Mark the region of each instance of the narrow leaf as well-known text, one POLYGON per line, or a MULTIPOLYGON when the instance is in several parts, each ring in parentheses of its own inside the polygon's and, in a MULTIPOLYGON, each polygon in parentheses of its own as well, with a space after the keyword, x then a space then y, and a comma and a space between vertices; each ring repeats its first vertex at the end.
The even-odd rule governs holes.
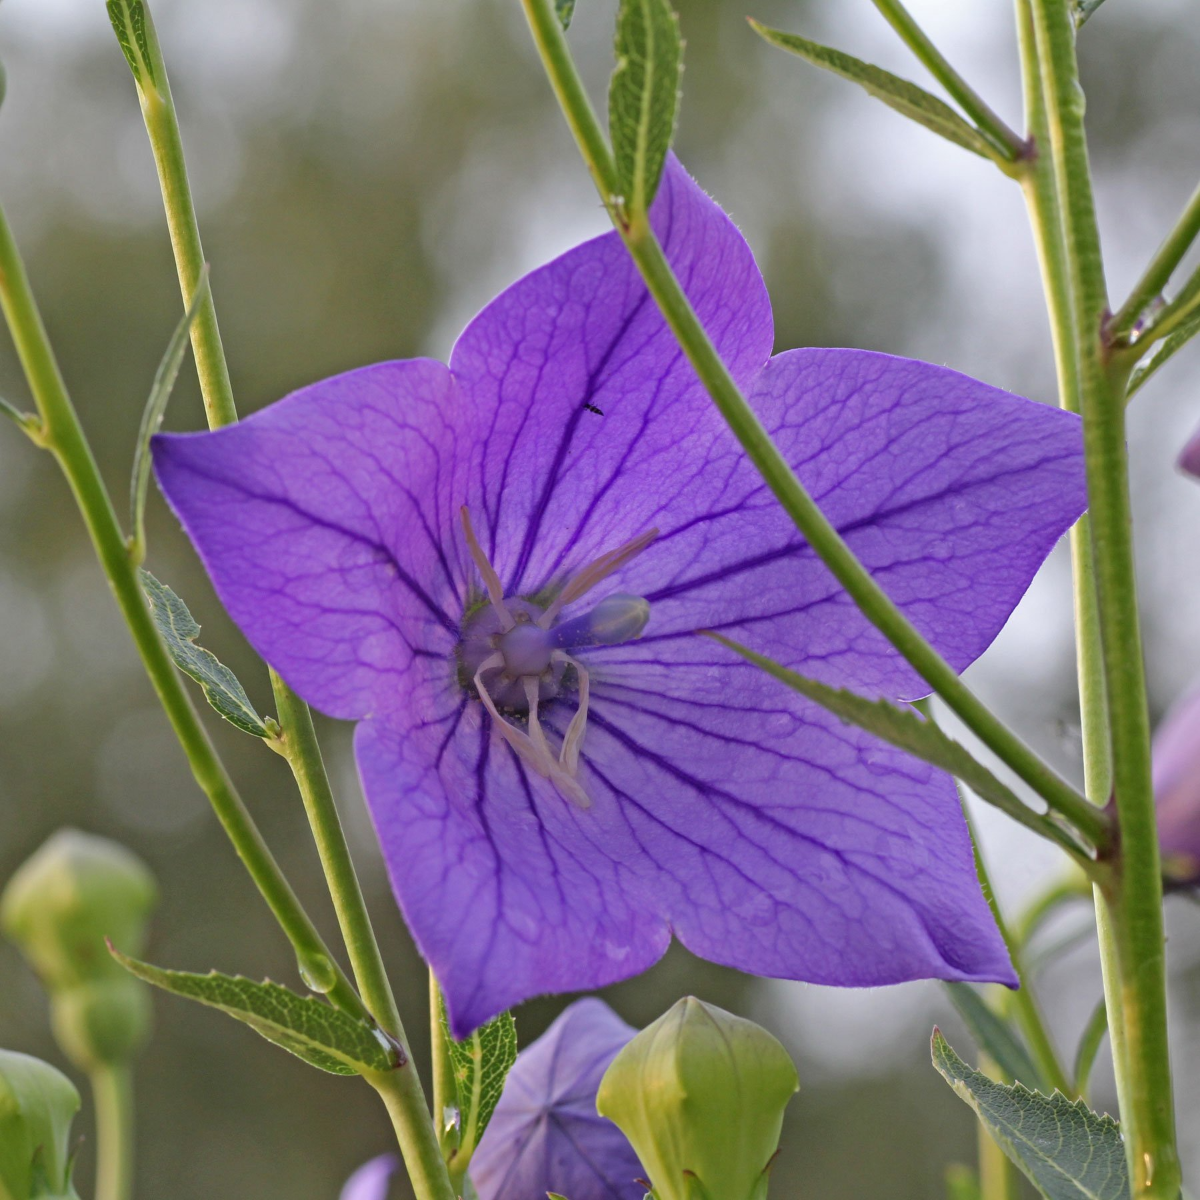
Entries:
POLYGON ((555 0, 555 11, 563 29, 567 31, 573 17, 576 0, 555 0))
POLYGON ((131 528, 134 550, 134 561, 139 563, 144 560, 146 540, 145 536, 144 513, 152 462, 149 442, 160 427, 187 348, 190 328, 208 291, 208 265, 204 264, 188 307, 173 333, 157 370, 143 413, 136 446, 131 483, 131 528))
POLYGON ((932 1062, 958 1095, 972 1107, 992 1137, 1048 1200, 1127 1200, 1128 1180, 1124 1147, 1117 1124, 1111 1117, 1098 1115, 1081 1101, 1071 1102, 1058 1091, 1049 1097, 1016 1084, 1011 1086, 994 1081, 963 1063, 935 1027, 932 1042, 932 1062))
POLYGON ((178 668, 199 683, 209 704, 224 718, 247 733, 264 738, 270 737, 271 733, 253 706, 237 677, 209 651, 194 642, 201 629, 181 599, 168 587, 143 569, 139 573, 143 588, 150 602, 153 619, 172 659, 178 668))
POLYGON ((1127 399, 1132 397, 1161 367, 1200 332, 1200 312, 1191 320, 1186 322, 1164 339, 1156 352, 1148 359, 1139 364, 1132 372, 1127 390, 1127 399))
POLYGON ((1096 10, 1100 7, 1104 0, 1074 0, 1074 18, 1076 29, 1080 28, 1096 10))
POLYGON ((450 1054, 460 1116, 459 1144, 455 1154, 455 1171, 465 1170, 495 1110, 508 1074, 517 1058, 517 1040, 515 1022, 510 1012, 504 1012, 478 1029, 461 1043, 451 1036, 444 1001, 439 1013, 450 1054))
POLYGON ((609 123, 616 167, 624 192, 625 209, 631 218, 643 216, 648 210, 658 186, 674 132, 678 102, 682 52, 678 20, 668 0, 621 0, 617 18, 616 49, 617 64, 611 81, 609 95, 609 123))
POLYGON ((0 413, 9 418, 25 433, 35 441, 39 440, 40 421, 37 414, 24 412, 17 408, 5 399, 0 396, 0 413))
POLYGON ((250 1026, 260 1035, 320 1069, 334 1074, 347 1075, 394 1070, 401 1062, 399 1048, 379 1029, 312 996, 301 996, 271 981, 257 982, 242 977, 224 975, 214 971, 205 975, 164 969, 124 956, 110 946, 110 953, 132 974, 156 987, 218 1009, 250 1026))
POLYGON ((1034 1089, 1046 1088, 1044 1079, 1024 1046, 1007 1023, 994 1012, 974 989, 965 983, 949 982, 944 985, 954 1005, 981 1049, 992 1057, 1005 1075, 1034 1089))
POLYGON ((986 137, 944 102, 918 86, 885 70, 837 50, 751 21, 752 27, 768 42, 861 86, 870 94, 903 115, 952 142, 983 157, 996 161, 1003 161, 986 137))
POLYGON ((1020 801, 1016 795, 960 744, 948 736, 933 722, 922 717, 910 707, 902 707, 884 699, 872 700, 843 689, 837 689, 797 673, 725 636, 709 631, 701 632, 726 646, 802 695, 826 708, 848 724, 864 729, 885 741, 957 777, 982 798, 1077 856, 1082 853, 1071 837, 1020 801))
POLYGON ((154 86, 156 82, 152 57, 150 53, 146 22, 146 11, 142 0, 108 0, 107 7, 109 18, 123 53, 138 85, 145 89, 147 85, 154 86))
POLYGON ((1104 1037, 1108 1029, 1106 1001, 1102 994, 1083 1031, 1077 1050, 1074 1065, 1074 1081, 1076 1090, 1081 1096, 1086 1094, 1092 1068, 1104 1037))

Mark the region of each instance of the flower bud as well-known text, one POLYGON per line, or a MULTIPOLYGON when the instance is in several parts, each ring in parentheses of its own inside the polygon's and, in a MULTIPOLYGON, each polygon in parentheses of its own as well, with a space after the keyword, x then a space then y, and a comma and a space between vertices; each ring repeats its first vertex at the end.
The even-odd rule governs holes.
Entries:
POLYGON ((1182 470, 1200 479, 1200 432, 1199 430, 1187 445, 1182 453, 1179 463, 1182 470))
POLYGON ((57 1069, 33 1057, 0 1049, 0 1200, 78 1200, 70 1181, 71 1167, 69 1140, 71 1122, 80 1105, 80 1096, 70 1081, 57 1069))
POLYGON ((105 944, 106 937, 127 953, 139 954, 145 942, 148 916, 156 901, 157 888, 149 869, 129 850, 112 841, 67 828, 54 834, 15 874, 0 897, 0 926, 31 963, 51 997, 53 1029, 63 1051, 81 1068, 128 1059, 142 1043, 149 1032, 150 1006, 143 987, 113 960, 105 944))
POLYGON ((1157 818, 1164 876, 1168 881, 1178 884, 1200 884, 1200 687, 1176 702, 1155 732, 1153 747, 1153 776, 1157 818))
POLYGON ((799 1085, 795 1067, 780 1042, 760 1026, 687 996, 640 1033, 618 1054, 600 1084, 597 1109, 620 1126, 648 1171, 657 1200, 762 1200, 766 1193, 768 1169, 778 1147, 784 1109, 799 1085))

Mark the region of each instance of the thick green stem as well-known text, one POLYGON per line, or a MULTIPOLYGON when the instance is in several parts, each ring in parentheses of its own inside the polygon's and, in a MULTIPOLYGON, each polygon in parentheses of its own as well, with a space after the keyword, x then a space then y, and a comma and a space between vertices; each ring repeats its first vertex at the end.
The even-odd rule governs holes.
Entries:
POLYGON ((626 224, 614 200, 618 190, 613 163, 598 122, 577 74, 551 0, 522 0, 548 76, 605 202, 650 292, 719 411, 778 500, 820 558, 871 623, 875 625, 956 715, 1054 810, 1067 819, 1098 848, 1108 847, 1110 822, 1030 750, 980 702, 929 642, 913 627, 844 542, 780 454, 713 347, 644 219, 626 224))
MULTIPOLYGON (((1112 785, 1120 837, 1098 886, 1111 924, 1114 953, 1104 955, 1107 994, 1121 993, 1110 1014, 1123 1025, 1124 1050, 1114 1055, 1118 1072, 1124 1074, 1122 1115, 1134 1196, 1174 1200, 1180 1189, 1167 1039, 1165 962, 1160 864, 1150 772, 1149 728, 1136 592, 1124 419, 1127 368, 1107 362, 1102 334, 1107 312, 1107 299, 1091 185, 1071 12, 1067 0, 1029 0, 1033 36, 1029 48, 1035 53, 1046 124, 1053 173, 1071 304, 1055 321, 1069 322, 1074 354, 1076 406, 1083 416, 1090 510, 1092 563, 1078 555, 1085 570, 1090 566, 1095 589, 1086 576, 1076 581, 1083 619, 1097 628, 1107 700, 1112 785)), ((1106 757, 1096 746, 1094 772, 1106 757)))
POLYGON ((132 1070, 128 1064, 106 1064, 96 1068, 90 1075, 97 1134, 95 1200, 130 1200, 133 1194, 135 1134, 132 1070))
POLYGON ((1177 222, 1160 246, 1123 306, 1108 322, 1108 336, 1115 341, 1128 337, 1149 306, 1162 292, 1176 268, 1200 233, 1200 186, 1197 186, 1177 222))
POLYGON ((1020 138, 994 111, 950 64, 915 21, 900 0, 873 0, 877 9, 893 27, 918 59, 973 121, 979 129, 1010 162, 1024 156, 1025 145, 1020 138))
POLYGON ((193 774, 254 881, 301 960, 325 956, 333 966, 337 978, 329 996, 334 1004, 358 1015, 368 1015, 360 999, 339 968, 282 873, 214 749, 184 687, 182 680, 157 634, 128 551, 126 541, 57 366, 5 216, 0 209, 0 301, 42 421, 41 443, 55 455, 70 485, 101 564, 153 686, 186 755, 193 774))
POLYGON ((412 1187, 419 1200, 456 1200, 457 1192, 451 1183, 438 1141, 426 1107, 425 1095, 417 1073, 410 1063, 407 1067, 382 1074, 366 1076, 367 1080, 381 1097, 389 1113, 412 1187), (414 1114, 420 1112, 424 1117, 423 1122, 414 1121, 414 1114))

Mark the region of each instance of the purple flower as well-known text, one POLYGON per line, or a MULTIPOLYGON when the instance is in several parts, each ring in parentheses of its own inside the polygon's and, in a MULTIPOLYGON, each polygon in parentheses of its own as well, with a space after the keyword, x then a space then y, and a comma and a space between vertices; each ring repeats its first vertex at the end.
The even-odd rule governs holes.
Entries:
POLYGON ((400 1163, 394 1154, 383 1154, 372 1159, 360 1167, 348 1178, 339 1195, 339 1200, 386 1200, 391 1179, 398 1169, 400 1163))
POLYGON ((1200 479, 1200 430, 1185 447, 1181 456, 1179 466, 1187 472, 1200 479))
MULTIPOLYGON (((236 622, 303 698, 331 716, 358 721, 356 759, 394 889, 418 944, 442 983, 457 1036, 534 993, 592 989, 638 973, 662 956, 673 933, 697 955, 758 974, 861 987, 926 977, 1016 982, 979 887, 953 781, 838 720, 692 631, 718 628, 800 671, 865 693, 912 699, 929 689, 852 605, 777 504, 711 404, 613 233, 585 243, 502 292, 463 332, 447 366, 428 359, 381 363, 317 383, 227 430, 155 439, 157 475, 236 622)), ((770 302, 748 246, 729 220, 672 159, 651 215, 667 254, 721 355, 801 479, 885 589, 958 670, 992 642, 1046 554, 1086 504, 1078 420, 935 366, 854 350, 802 349, 773 356, 770 302)))
POLYGON ((481 1200, 541 1200, 551 1191, 573 1200, 640 1200, 647 1190, 635 1181, 646 1174, 631 1146, 617 1126, 597 1113, 597 1093, 602 1076, 618 1053, 636 1033, 599 999, 586 998, 571 1004, 538 1040, 522 1051, 509 1075, 496 1110, 470 1165, 470 1175, 481 1200))
POLYGON ((1153 746, 1153 779, 1157 810, 1157 818, 1164 873, 1173 883, 1200 884, 1200 687, 1178 700, 1155 731, 1153 746))

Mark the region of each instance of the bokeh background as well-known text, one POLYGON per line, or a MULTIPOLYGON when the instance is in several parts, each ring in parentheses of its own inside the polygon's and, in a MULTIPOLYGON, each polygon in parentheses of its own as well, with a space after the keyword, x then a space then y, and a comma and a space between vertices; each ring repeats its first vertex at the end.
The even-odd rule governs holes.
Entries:
MULTIPOLYGON (((446 354, 463 322, 503 284, 606 224, 538 66, 516 0, 160 0, 155 10, 178 104, 235 390, 246 413, 313 379, 376 359, 446 354)), ((678 0, 688 48, 678 151, 754 245, 775 303, 778 345, 851 345, 926 358, 1049 402, 1055 387, 1036 268, 1018 189, 986 163, 907 123, 854 88, 760 43, 743 22, 747 13, 922 77, 868 0, 678 0)), ((0 880, 64 822, 127 841, 154 866, 164 890, 150 957, 167 965, 296 979, 294 961, 203 802, 144 679, 54 464, 0 426, 0 880)), ((179 310, 179 295, 134 89, 99 0, 6 0, 0 10, 0 52, 10 79, 0 122, 0 192, 21 242, 63 367, 113 493, 123 497, 141 404, 179 310)), ((973 1154, 973 1119, 928 1066, 928 1032, 937 1020, 967 1052, 971 1044, 934 983, 857 993, 750 980, 673 950, 659 967, 607 995, 626 1019, 643 1024, 688 990, 771 1026, 796 1054, 804 1089, 791 1107, 773 1195, 924 1197, 939 1194, 944 1164, 973 1154)), ((353 1166, 389 1145, 389 1126, 368 1088, 316 1073, 213 1012, 161 997, 155 1038, 140 1063, 139 1195, 191 1200, 214 1195, 329 1200, 353 1166)), ((1120 298, 1184 202, 1200 169, 1200 14, 1189 0, 1108 0, 1080 37, 1111 289, 1120 298)), ((1152 699, 1157 715, 1200 671, 1200 487, 1175 474, 1174 456, 1200 417, 1200 351, 1181 355, 1138 397, 1131 434, 1152 699)), ((970 681, 1064 772, 1079 776, 1068 573, 1058 553, 970 681)), ((268 838, 314 913, 334 935, 305 823, 282 761, 215 719, 213 733, 268 838)), ((327 754, 418 1057, 425 1059, 424 973, 391 901, 355 779, 346 726, 322 724, 327 754)), ((1004 0, 913 0, 912 11, 1002 114, 1020 120, 1012 15, 1004 0)), ((1200 1177, 1200 910, 1180 899, 1168 905, 1179 1108, 1189 1170, 1200 1177)), ((264 712, 271 707, 264 672, 221 612, 181 535, 157 499, 151 510, 151 567, 188 599, 212 648, 237 671, 264 712)), ((1043 942, 1042 989, 1068 1055, 1100 988, 1085 908, 1065 917, 1043 942)), ((1012 912, 1062 867, 1044 846, 985 811, 979 825, 1002 901, 1012 912)), ((0 944, 0 1044, 58 1061, 38 988, 12 948, 0 944)), ((598 98, 610 67, 613 0, 580 0, 571 39, 598 98)), ((168 423, 196 428, 203 418, 187 368, 168 423)), ((543 1000, 518 1012, 522 1040, 533 1039, 564 1003, 543 1000)), ((26 395, 9 342, 0 340, 0 390, 19 403, 26 395)), ((85 1104, 79 1184, 90 1195, 93 1138, 85 1104)), ((1100 1069, 1096 1104, 1112 1107, 1111 1075, 1100 1069)))

